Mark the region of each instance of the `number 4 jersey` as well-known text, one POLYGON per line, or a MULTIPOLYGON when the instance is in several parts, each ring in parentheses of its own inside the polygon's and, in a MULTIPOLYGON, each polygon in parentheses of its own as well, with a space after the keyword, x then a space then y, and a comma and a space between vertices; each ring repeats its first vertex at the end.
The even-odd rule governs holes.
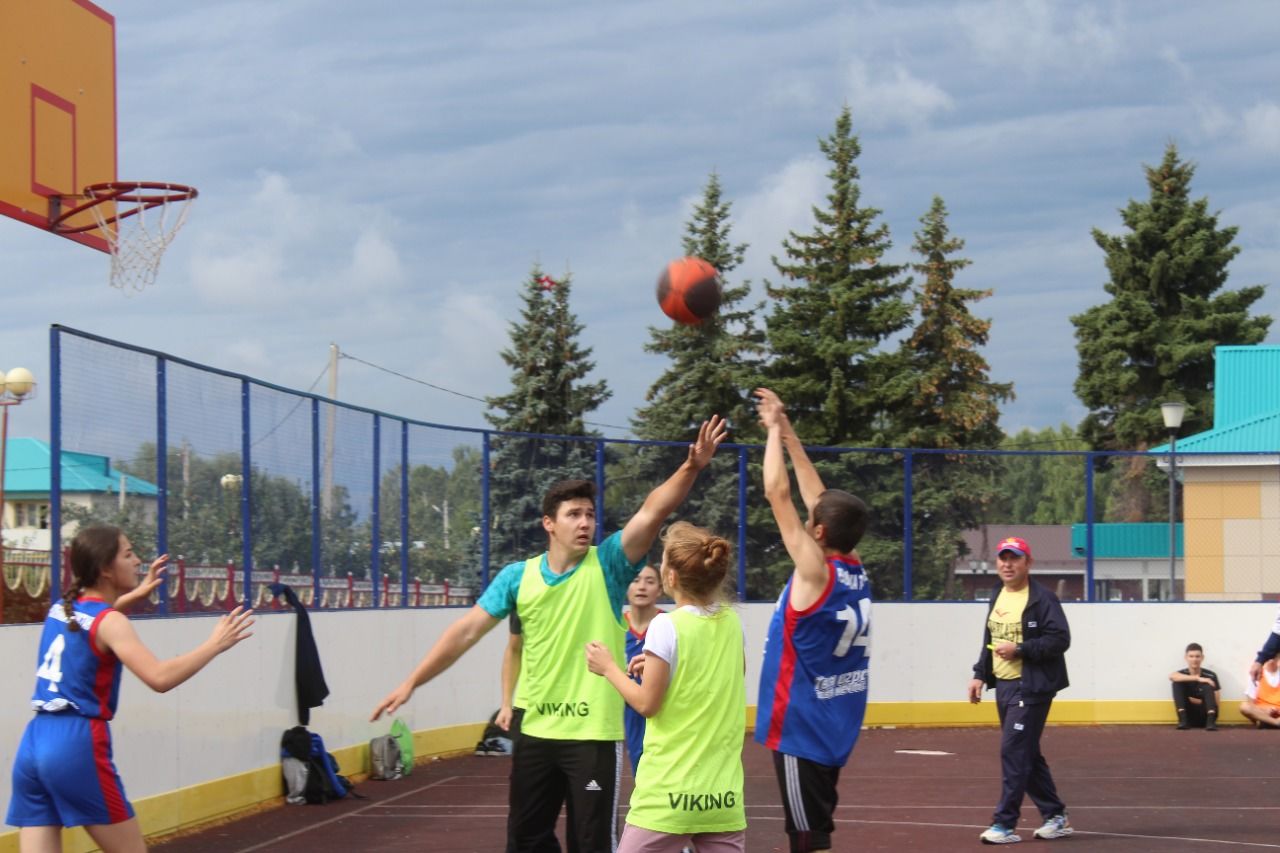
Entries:
POLYGON ((48 612, 41 637, 35 688, 31 704, 36 711, 55 712, 70 710, 86 717, 111 721, 117 706, 122 665, 114 655, 97 651, 93 644, 101 619, 113 609, 105 601, 95 598, 81 598, 74 602, 72 617, 81 630, 68 630, 68 619, 62 602, 55 602, 48 612))
POLYGON ((804 611, 797 611, 789 604, 794 575, 782 591, 770 623, 762 669, 754 739, 772 750, 830 766, 844 766, 860 731, 867 703, 871 592, 864 569, 854 556, 827 556, 829 576, 826 589, 816 603, 804 611))

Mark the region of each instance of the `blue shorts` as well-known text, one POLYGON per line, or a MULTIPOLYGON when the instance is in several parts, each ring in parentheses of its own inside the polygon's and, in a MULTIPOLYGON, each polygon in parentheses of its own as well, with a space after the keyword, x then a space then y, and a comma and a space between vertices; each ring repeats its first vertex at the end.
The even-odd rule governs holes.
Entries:
POLYGON ((88 718, 71 711, 54 713, 37 712, 26 728, 15 758, 12 774, 12 794, 6 822, 14 826, 78 826, 116 824, 134 817, 134 810, 127 798, 113 761, 110 730, 107 721, 88 718))

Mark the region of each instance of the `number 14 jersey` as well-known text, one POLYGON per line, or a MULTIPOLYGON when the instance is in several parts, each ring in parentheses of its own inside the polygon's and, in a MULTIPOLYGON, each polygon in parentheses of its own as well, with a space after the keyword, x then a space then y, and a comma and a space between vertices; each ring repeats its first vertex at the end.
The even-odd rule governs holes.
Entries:
POLYGON ((98 652, 93 643, 100 621, 113 608, 100 598, 80 598, 74 602, 72 616, 81 630, 71 631, 62 601, 54 602, 45 620, 40 643, 35 687, 32 698, 32 706, 36 711, 55 712, 70 710, 86 717, 109 721, 113 718, 117 706, 122 667, 115 654, 98 652))
POLYGON ((804 611, 797 611, 789 604, 794 574, 783 590, 774 611, 767 636, 760 686, 754 739, 772 750, 830 766, 841 767, 846 763, 862 725, 867 702, 871 592, 864 568, 854 555, 827 556, 828 584, 818 601, 804 611))

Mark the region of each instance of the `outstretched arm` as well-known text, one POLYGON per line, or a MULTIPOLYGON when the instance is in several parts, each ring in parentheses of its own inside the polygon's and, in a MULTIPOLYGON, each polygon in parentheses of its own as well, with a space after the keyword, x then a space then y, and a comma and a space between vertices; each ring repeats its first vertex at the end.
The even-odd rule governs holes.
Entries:
POLYGON ((776 393, 766 388, 756 388, 755 395, 762 403, 766 402, 772 407, 776 407, 780 420, 782 444, 791 461, 800 491, 800 495, 808 513, 812 515, 813 509, 825 488, 822 480, 788 418, 786 414, 784 405, 776 393))
POLYGON ((501 621, 477 605, 449 626, 406 679, 376 706, 369 721, 376 721, 384 712, 390 714, 408 701, 417 687, 428 682, 446 670, 471 648, 490 630, 501 621))
POLYGON ((646 556, 667 517, 683 502, 701 470, 708 465, 716 450, 727 436, 727 423, 716 414, 701 424, 696 440, 689 447, 687 458, 669 478, 650 493, 639 510, 626 524, 621 533, 621 545, 627 560, 634 564, 646 556))
POLYGON ((161 693, 166 692, 188 680, 217 656, 253 634, 248 630, 253 624, 253 611, 238 607, 220 618, 209 638, 189 652, 163 661, 157 659, 141 640, 127 617, 117 612, 111 612, 102 618, 96 634, 96 642, 100 650, 113 653, 129 670, 151 689, 161 693))
POLYGON ((792 500, 790 482, 783 454, 783 436, 790 426, 784 426, 785 416, 781 402, 776 395, 766 389, 758 389, 758 414, 767 433, 763 467, 765 494, 772 510, 786 549, 795 566, 791 597, 791 605, 796 609, 805 610, 818 599, 826 588, 829 575, 822 548, 805 527, 792 500))

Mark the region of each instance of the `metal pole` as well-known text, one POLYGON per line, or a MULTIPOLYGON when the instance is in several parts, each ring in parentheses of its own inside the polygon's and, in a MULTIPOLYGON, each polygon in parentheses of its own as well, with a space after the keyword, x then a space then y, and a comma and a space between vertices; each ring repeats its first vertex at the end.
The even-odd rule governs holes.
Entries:
MULTIPOLYGON (((3 422, 0 426, 0 624, 4 623, 4 603, 6 584, 3 573, 5 559, 3 532, 5 519, 4 484, 6 469, 7 424, 10 404, 6 402, 0 402, 0 418, 3 422)), ((57 551, 57 544, 51 535, 51 551, 57 551)), ((5 389, 0 385, 0 394, 5 389)))
POLYGON ((1176 446, 1176 431, 1170 431, 1169 472, 1169 578, 1170 582, 1169 593, 1169 601, 1175 600, 1176 578, 1176 458, 1175 454, 1176 446))

